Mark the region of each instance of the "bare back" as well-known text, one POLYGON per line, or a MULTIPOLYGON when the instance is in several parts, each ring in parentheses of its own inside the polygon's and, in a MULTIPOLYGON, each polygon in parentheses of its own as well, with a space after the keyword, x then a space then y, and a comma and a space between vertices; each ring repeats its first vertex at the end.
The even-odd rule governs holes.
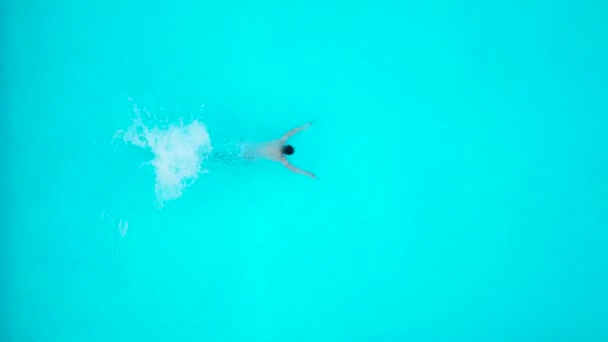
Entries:
MULTIPOLYGON (((289 138, 305 128, 309 127, 312 123, 309 123, 305 125, 291 130, 284 135, 279 139, 263 143, 253 144, 246 144, 242 149, 241 155, 247 160, 266 159, 279 162, 291 171, 308 176, 312 178, 317 178, 314 174, 300 169, 292 165, 283 153, 283 149, 289 138)), ((293 147, 287 146, 291 148, 293 154, 293 147)))
POLYGON ((249 143, 243 146, 241 150, 241 155, 246 159, 252 160, 259 159, 267 159, 276 161, 280 161, 281 157, 281 145, 280 141, 268 141, 270 142, 258 143, 254 143, 256 144, 249 143))

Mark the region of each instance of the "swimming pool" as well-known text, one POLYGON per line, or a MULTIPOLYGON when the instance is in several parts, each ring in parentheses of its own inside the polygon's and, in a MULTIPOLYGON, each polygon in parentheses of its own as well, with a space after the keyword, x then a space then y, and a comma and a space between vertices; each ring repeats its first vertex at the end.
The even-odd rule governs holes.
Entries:
POLYGON ((4 5, 3 109, 3 183, 0 335, 3 341, 404 341, 471 340, 488 341, 603 341, 607 339, 608 193, 607 181, 608 75, 607 4, 589 1, 482 3, 377 1, 373 2, 202 2, 9 2, 4 5), (216 153, 233 156, 241 141, 267 141, 311 120, 315 124, 291 140, 296 150, 291 162, 318 175, 317 180, 294 174, 276 162, 215 158, 216 153))

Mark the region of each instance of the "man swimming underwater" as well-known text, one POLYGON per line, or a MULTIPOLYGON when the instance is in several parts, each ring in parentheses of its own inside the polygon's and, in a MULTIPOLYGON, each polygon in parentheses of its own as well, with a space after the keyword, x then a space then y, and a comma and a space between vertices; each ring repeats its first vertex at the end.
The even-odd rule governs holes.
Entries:
POLYGON ((296 173, 305 175, 315 179, 317 178, 313 173, 305 171, 296 167, 289 162, 286 156, 292 155, 295 151, 294 146, 287 144, 288 139, 295 135, 297 133, 309 127, 312 123, 312 121, 300 127, 295 128, 287 132, 279 139, 268 142, 251 147, 251 146, 244 151, 243 156, 248 160, 262 158, 277 161, 281 163, 290 170, 296 173))

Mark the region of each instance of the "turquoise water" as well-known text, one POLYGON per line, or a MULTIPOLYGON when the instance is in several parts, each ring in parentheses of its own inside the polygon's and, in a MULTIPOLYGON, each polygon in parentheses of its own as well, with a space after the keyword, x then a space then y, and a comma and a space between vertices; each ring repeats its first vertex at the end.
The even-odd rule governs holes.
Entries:
POLYGON ((2 3, 2 150, 3 170, 0 324, 1 341, 608 341, 608 39, 608 1, 515 1, 490 4, 480 1, 271 2, 10 1, 2 3), (288 130, 312 120, 314 125, 294 138, 293 164, 316 173, 316 180, 293 174, 274 162, 247 163, 215 156, 234 152, 240 142, 274 140, 288 130))

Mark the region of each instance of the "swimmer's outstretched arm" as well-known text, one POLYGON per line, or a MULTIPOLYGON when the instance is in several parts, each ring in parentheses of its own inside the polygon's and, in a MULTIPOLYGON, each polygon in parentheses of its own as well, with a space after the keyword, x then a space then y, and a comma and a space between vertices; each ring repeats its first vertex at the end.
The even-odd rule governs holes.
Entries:
POLYGON ((312 173, 302 170, 294 166, 283 156, 280 160, 282 164, 290 170, 296 173, 305 175, 314 179, 316 179, 316 176, 312 173))
POLYGON ((282 138, 280 139, 283 143, 285 142, 294 135, 299 132, 309 127, 312 123, 313 122, 310 122, 300 127, 295 128, 291 130, 284 134, 282 138))

